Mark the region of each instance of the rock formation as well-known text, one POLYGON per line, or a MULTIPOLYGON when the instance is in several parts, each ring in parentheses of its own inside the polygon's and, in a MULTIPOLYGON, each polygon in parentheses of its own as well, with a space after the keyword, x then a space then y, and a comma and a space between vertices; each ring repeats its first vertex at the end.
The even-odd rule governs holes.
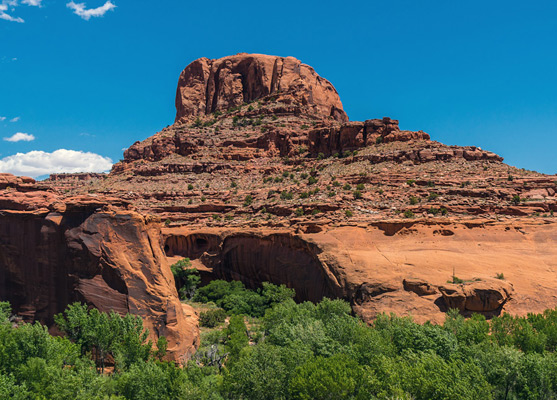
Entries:
POLYGON ((292 57, 281 57, 257 54, 239 54, 215 60, 201 58, 188 65, 180 75, 176 97, 176 122, 192 116, 208 115, 218 111, 223 111, 272 95, 305 106, 309 112, 341 121, 348 121, 337 92, 331 83, 317 75, 313 68, 292 57))
POLYGON ((113 310, 120 313, 132 313, 141 316, 154 339, 163 334, 168 339, 171 358, 184 362, 196 348, 198 341, 197 321, 194 313, 179 301, 167 260, 160 246, 160 221, 127 209, 127 203, 119 200, 85 196, 63 199, 52 193, 39 191, 25 198, 13 192, 0 193, 0 298, 11 302, 14 310, 28 321, 38 320, 49 325, 53 322, 53 316, 63 311, 70 302, 82 301, 103 311, 113 310))
POLYGON ((194 310, 179 304, 168 266, 183 257, 189 257, 206 282, 214 278, 237 279, 254 288, 266 280, 295 288, 298 300, 319 301, 323 296, 345 298, 365 321, 372 321, 381 311, 413 316, 415 320, 441 322, 448 308, 458 308, 465 316, 477 311, 489 317, 505 311, 521 315, 555 307, 557 256, 557 178, 505 165, 501 156, 474 146, 449 146, 432 140, 426 132, 400 129, 398 121, 387 117, 349 122, 335 89, 311 68, 292 58, 242 54, 215 60, 197 59, 181 73, 177 91, 175 123, 147 139, 130 146, 108 176, 54 176, 42 183, 0 174, 0 295, 13 301, 19 313, 47 321, 75 298, 100 308, 132 312, 145 317, 154 334, 169 335, 174 358, 184 360, 193 350, 198 339, 194 310), (465 283, 450 284, 454 272, 465 283))

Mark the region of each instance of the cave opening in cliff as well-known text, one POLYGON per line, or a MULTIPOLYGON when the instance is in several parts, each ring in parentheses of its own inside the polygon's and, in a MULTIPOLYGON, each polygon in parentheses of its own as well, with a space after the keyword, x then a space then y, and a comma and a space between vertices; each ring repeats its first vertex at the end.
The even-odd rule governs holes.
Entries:
POLYGON ((168 257, 187 257, 194 262, 194 266, 200 270, 203 284, 215 279, 236 280, 241 281, 250 289, 260 288, 263 283, 283 284, 296 290, 296 300, 318 302, 324 297, 338 298, 331 281, 325 271, 325 267, 318 257, 318 249, 314 246, 298 237, 288 234, 276 234, 265 236, 254 234, 235 234, 222 238, 216 235, 196 233, 187 235, 168 236, 165 241, 165 252, 168 257))

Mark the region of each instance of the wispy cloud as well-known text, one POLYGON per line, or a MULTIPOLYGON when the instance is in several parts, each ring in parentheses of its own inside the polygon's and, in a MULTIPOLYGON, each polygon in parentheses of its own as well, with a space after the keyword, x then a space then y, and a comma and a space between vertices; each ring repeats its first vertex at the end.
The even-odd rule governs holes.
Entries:
POLYGON ((16 57, 10 57, 2 56, 1 60, 0 58, 0 63, 5 63, 14 62, 18 60, 16 57))
POLYGON ((3 139, 4 141, 13 142, 17 142, 24 141, 29 142, 35 140, 35 136, 31 134, 23 133, 20 132, 16 133, 10 137, 4 137, 3 139))
POLYGON ((42 0, 22 0, 22 3, 31 6, 36 6, 41 7, 42 0))
POLYGON ((101 172, 109 171, 112 166, 112 159, 90 152, 88 152, 60 149, 51 153, 40 151, 33 151, 26 153, 20 153, 0 159, 0 172, 11 173, 15 175, 22 175, 36 177, 53 173, 101 172))
POLYGON ((4 0, 0 5, 0 19, 13 22, 24 23, 23 19, 19 17, 14 17, 11 15, 7 13, 9 6, 15 7, 17 5, 17 1, 4 0))
POLYGON ((6 117, 2 116, 0 116, 0 122, 3 121, 7 120, 6 119, 6 117))
POLYGON ((72 1, 66 4, 67 7, 73 10, 76 15, 80 16, 83 20, 88 20, 92 17, 99 17, 104 16, 105 13, 117 7, 110 1, 107 1, 104 5, 99 7, 90 9, 86 9, 85 3, 76 3, 72 1))
POLYGON ((20 119, 19 115, 18 117, 13 117, 15 118, 10 119, 10 122, 15 123, 13 122, 18 122, 20 119))

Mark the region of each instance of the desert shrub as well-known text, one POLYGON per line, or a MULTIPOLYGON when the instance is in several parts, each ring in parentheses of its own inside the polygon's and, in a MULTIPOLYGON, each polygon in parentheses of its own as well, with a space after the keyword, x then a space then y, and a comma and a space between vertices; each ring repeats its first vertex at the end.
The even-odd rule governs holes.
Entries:
POLYGON ((248 206, 252 204, 253 202, 253 198, 252 196, 248 194, 248 196, 247 194, 244 200, 244 206, 248 206))
POLYGON ((225 311, 219 308, 220 309, 214 309, 205 311, 200 313, 199 320, 200 326, 204 327, 213 328, 219 325, 225 321, 227 315, 225 311))
POLYGON ((292 200, 293 196, 292 192, 282 191, 280 197, 283 200, 292 200))

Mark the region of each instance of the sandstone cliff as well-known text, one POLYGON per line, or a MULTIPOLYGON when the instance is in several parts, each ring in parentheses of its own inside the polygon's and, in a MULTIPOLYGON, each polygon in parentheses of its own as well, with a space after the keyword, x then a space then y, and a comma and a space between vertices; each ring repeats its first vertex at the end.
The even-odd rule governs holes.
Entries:
POLYGON ((80 301, 104 311, 113 310, 120 313, 130 313, 142 316, 153 340, 162 335, 168 338, 170 357, 183 362, 194 352, 198 342, 197 320, 194 311, 179 302, 168 263, 160 245, 160 224, 157 220, 131 211, 120 200, 89 197, 61 199, 52 193, 40 191, 22 194, 9 191, 0 195, 0 252, 0 298, 11 302, 14 310, 28 321, 38 320, 48 325, 52 324, 54 315, 63 311, 70 302, 80 301))

